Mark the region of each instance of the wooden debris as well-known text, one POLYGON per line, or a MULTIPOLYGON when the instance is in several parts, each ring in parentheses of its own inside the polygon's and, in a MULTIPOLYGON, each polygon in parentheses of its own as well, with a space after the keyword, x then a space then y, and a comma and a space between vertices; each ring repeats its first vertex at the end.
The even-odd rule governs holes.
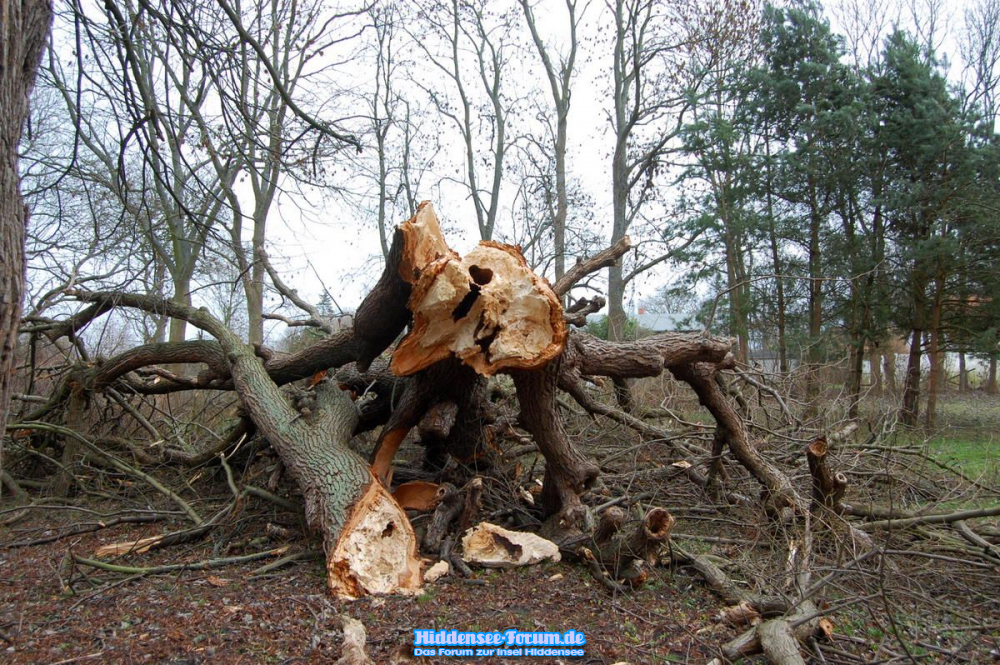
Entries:
POLYGON ((483 521, 464 535, 462 539, 463 559, 467 562, 487 567, 508 568, 534 564, 545 560, 560 561, 561 557, 558 547, 553 543, 535 534, 508 530, 483 521))
POLYGON ((427 583, 432 583, 449 574, 451 570, 450 562, 442 560, 434 564, 424 572, 424 581, 427 583))
POLYGON ((440 484, 424 481, 411 481, 397 486, 392 495, 403 509, 425 512, 434 508, 442 497, 440 484))
POLYGON ((124 554, 135 553, 139 554, 147 552, 152 547, 163 539, 161 535, 131 541, 127 541, 109 544, 98 547, 94 552, 94 556, 101 557, 116 557, 124 554))

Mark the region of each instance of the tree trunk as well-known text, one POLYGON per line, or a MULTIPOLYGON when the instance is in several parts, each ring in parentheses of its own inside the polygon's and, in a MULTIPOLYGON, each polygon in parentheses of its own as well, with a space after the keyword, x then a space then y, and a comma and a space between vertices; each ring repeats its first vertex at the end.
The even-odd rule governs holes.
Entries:
POLYGON ((541 498, 544 515, 549 518, 542 534, 558 544, 567 542, 591 529, 589 509, 581 502, 580 495, 596 481, 599 470, 595 464, 583 456, 570 444, 559 415, 556 400, 556 391, 562 359, 558 358, 540 370, 512 372, 521 409, 520 423, 533 437, 546 461, 546 467, 541 498))
POLYGON ((820 364, 823 357, 822 340, 823 292, 820 231, 822 222, 813 175, 809 175, 810 204, 808 260, 809 282, 809 345, 807 351, 808 366, 806 370, 806 386, 807 414, 814 414, 818 406, 817 402, 822 388, 822 379, 820 371, 820 364))
POLYGON ((911 427, 916 425, 919 413, 919 405, 921 370, 922 346, 922 330, 915 328, 912 331, 903 391, 903 397, 901 413, 901 420, 904 425, 911 427))
POLYGON ((765 128, 766 172, 766 199, 768 226, 768 234, 773 268, 775 276, 777 318, 777 340, 779 360, 779 369, 782 374, 786 374, 789 370, 787 354, 786 325, 786 308, 783 277, 783 265, 780 259, 779 244, 776 229, 773 205, 773 179, 771 165, 770 140, 765 128))
MULTIPOLYGON (((354 598, 371 593, 415 592, 421 585, 420 564, 417 555, 417 540, 404 511, 371 472, 368 463, 348 446, 358 419, 357 410, 347 394, 329 379, 315 386, 316 404, 308 414, 295 411, 253 350, 208 312, 147 297, 121 294, 117 298, 121 304, 155 311, 166 310, 173 318, 183 318, 217 338, 228 361, 235 388, 250 418, 278 453, 282 463, 304 494, 307 525, 322 533, 327 561, 327 583, 332 592, 342 597, 354 598)), ((108 294, 93 294, 104 299, 108 294)))
POLYGON ((882 353, 883 373, 885 381, 886 389, 891 395, 895 395, 897 391, 896 372, 896 354, 891 348, 886 350, 882 353))
POLYGON ((28 114, 28 101, 48 35, 52 17, 51 1, 44 0, 0 0, 0 130, 0 470, 3 470, 3 438, 11 389, 12 371, 21 312, 25 274, 24 244, 28 213, 21 196, 18 160, 18 146, 28 114))
POLYGON ((876 395, 881 395, 883 390, 883 385, 881 363, 880 353, 876 350, 871 350, 868 357, 870 372, 870 380, 872 392, 876 395))
POLYGON ((958 385, 958 389, 960 393, 966 393, 969 391, 969 387, 967 363, 966 354, 964 350, 958 353, 959 368, 958 385))
POLYGON ((994 395, 998 393, 997 368, 997 354, 990 354, 987 378, 984 389, 987 394, 994 395))
MULTIPOLYGON (((190 280, 190 276, 184 276, 176 275, 173 280, 174 292, 170 300, 175 303, 183 307, 191 307, 190 280)), ((186 339, 187 325, 187 321, 180 318, 172 318, 170 321, 168 341, 172 343, 182 342, 186 339)))
POLYGON ((568 204, 566 170, 566 164, 568 112, 568 98, 564 105, 560 105, 557 98, 557 135, 555 145, 555 158, 557 201, 556 213, 553 222, 553 233, 555 260, 555 276, 557 282, 565 273, 566 247, 566 225, 568 213, 568 204))
POLYGON ((930 327, 930 341, 928 355, 930 362, 930 369, 927 390, 927 402, 925 416, 925 426, 931 430, 935 424, 936 403, 943 373, 943 353, 940 348, 940 333, 944 279, 937 279, 934 300, 932 305, 930 327))
POLYGON ((864 356, 864 337, 859 333, 855 334, 856 338, 853 342, 850 349, 849 358, 848 398, 849 402, 848 417, 852 419, 857 418, 862 387, 864 356))

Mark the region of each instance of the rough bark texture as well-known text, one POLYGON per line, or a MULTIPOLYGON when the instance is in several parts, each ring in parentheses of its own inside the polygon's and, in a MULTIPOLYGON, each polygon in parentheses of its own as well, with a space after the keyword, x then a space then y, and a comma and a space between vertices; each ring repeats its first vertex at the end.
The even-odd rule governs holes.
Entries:
POLYGON ((4 468, 2 439, 10 396, 13 361, 21 312, 25 274, 24 243, 28 214, 22 200, 19 184, 18 147, 28 112, 28 99, 34 85, 40 59, 46 43, 52 18, 52 3, 47 0, 0 0, 0 121, 0 469, 4 468))
POLYGON ((226 329, 221 327, 214 333, 228 354, 236 389, 251 417, 278 453, 285 467, 301 488, 305 499, 307 521, 312 528, 322 531, 327 559, 327 582, 332 592, 345 597, 358 597, 365 594, 416 590, 421 584, 415 536, 405 514, 380 483, 376 482, 366 462, 346 445, 355 429, 357 414, 348 396, 330 381, 317 384, 317 407, 310 417, 303 417, 293 410, 252 351, 226 329))
POLYGON ((419 588, 421 580, 416 538, 405 514, 383 485, 377 482, 365 460, 347 446, 359 418, 351 400, 334 382, 326 379, 315 386, 316 404, 307 417, 294 410, 255 352, 225 326, 205 312, 147 296, 125 294, 77 293, 78 297, 99 302, 107 300, 184 319, 216 337, 226 355, 235 388, 251 418, 277 452, 283 464, 304 494, 307 524, 322 533, 327 560, 327 584, 337 596, 356 598, 369 593, 412 592, 419 588))
POLYGON ((592 530, 592 518, 579 496, 596 481, 599 470, 594 463, 582 455, 570 442, 557 412, 556 395, 562 360, 558 358, 539 370, 512 372, 520 407, 520 425, 532 435, 546 460, 546 468, 541 497, 542 506, 545 516, 550 518, 542 534, 559 544, 592 530))

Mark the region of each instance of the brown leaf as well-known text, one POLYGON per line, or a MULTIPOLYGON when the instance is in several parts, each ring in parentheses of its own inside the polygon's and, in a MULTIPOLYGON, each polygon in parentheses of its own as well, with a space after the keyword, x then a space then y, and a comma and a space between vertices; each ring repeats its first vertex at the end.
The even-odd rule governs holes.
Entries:
POLYGON ((315 374, 310 378, 309 388, 313 388, 318 384, 325 378, 327 374, 327 370, 321 370, 315 374))

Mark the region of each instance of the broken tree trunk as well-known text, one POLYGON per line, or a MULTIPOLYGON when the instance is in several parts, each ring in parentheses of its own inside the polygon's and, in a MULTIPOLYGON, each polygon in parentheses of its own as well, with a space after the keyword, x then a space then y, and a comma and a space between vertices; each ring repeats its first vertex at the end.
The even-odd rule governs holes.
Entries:
MULTIPOLYGON (((306 418, 293 410, 252 351, 222 325, 210 331, 220 342, 228 355, 236 388, 250 416, 278 453, 285 467, 303 491, 307 522, 311 528, 322 532, 327 559, 327 584, 337 596, 356 598, 367 594, 416 591, 421 583, 415 536, 404 512, 381 483, 376 480, 365 461, 347 445, 354 431, 357 415, 350 397, 331 382, 325 380, 315 387, 317 394, 316 409, 306 418)), ((197 325, 203 316, 191 321, 197 325)))
POLYGON ((594 535, 595 548, 593 553, 598 561, 614 580, 622 581, 635 588, 644 584, 648 575, 647 568, 656 564, 659 550, 667 541, 676 520, 669 512, 661 508, 651 508, 642 519, 630 524, 626 523, 626 511, 614 505, 603 514, 594 535))
MULTIPOLYGON (((666 334, 626 344, 607 343, 581 332, 568 333, 559 296, 573 285, 562 279, 556 291, 530 270, 517 248, 485 241, 462 259, 446 245, 431 204, 423 203, 415 216, 397 228, 384 272, 357 312, 354 329, 328 337, 301 353, 260 358, 207 313, 173 303, 127 294, 74 293, 79 299, 95 303, 94 312, 123 304, 191 321, 216 337, 220 344, 184 344, 186 358, 203 362, 208 368, 195 378, 158 376, 157 382, 133 381, 138 392, 199 388, 236 389, 259 430, 268 438, 305 493, 313 525, 326 535, 331 587, 344 595, 412 586, 420 582, 415 570, 415 538, 399 507, 384 490, 391 480, 392 459, 407 433, 416 427, 427 450, 427 467, 441 470, 447 455, 461 462, 481 461, 490 448, 493 418, 485 378, 501 371, 512 375, 521 409, 519 424, 532 435, 547 464, 541 502, 546 536, 560 543, 578 543, 593 530, 593 519, 581 497, 598 477, 598 466, 579 452, 565 433, 557 408, 557 388, 566 389, 593 413, 598 408, 581 387, 586 377, 637 378, 661 375, 666 368, 691 384, 718 422, 719 437, 767 488, 768 506, 801 506, 788 479, 752 449, 746 429, 714 377, 727 360, 731 342, 698 335, 666 334), (290 406, 277 385, 339 367, 336 378, 366 397, 356 405, 328 379, 316 386, 317 408, 304 416, 290 406), (363 430, 385 423, 371 460, 373 473, 345 444, 359 428, 363 430), (377 584, 353 566, 396 537, 394 554, 381 557, 377 584), (346 540, 351 530, 369 528, 360 516, 370 513, 382 524, 378 540, 373 533, 346 540), (410 323, 410 330, 394 352, 387 372, 384 361, 376 359, 410 323), (349 552, 343 549, 347 541, 365 545, 349 552)), ((148 349, 111 360, 96 385, 121 379, 166 349, 148 349)), ((626 241, 571 270, 575 279, 627 251, 626 241)))
POLYGON ((832 473, 826 462, 829 450, 829 446, 825 437, 820 436, 806 447, 806 455, 809 469, 812 479, 812 499, 811 508, 814 512, 823 509, 829 510, 839 515, 844 514, 843 500, 849 479, 841 472, 832 473))
POLYGON ((78 297, 96 300, 112 299, 116 303, 185 319, 215 337, 226 355, 235 388, 249 416, 278 453, 283 464, 304 494, 307 522, 312 530, 322 532, 327 561, 327 585, 338 597, 355 598, 372 593, 415 592, 420 586, 421 580, 416 538, 404 511, 372 473, 367 462, 347 446, 359 417, 352 401, 333 381, 325 380, 316 385, 316 405, 307 416, 295 411, 254 351, 218 320, 201 310, 143 295, 77 293, 78 297))
POLYGON ((517 248, 484 240, 463 259, 449 249, 444 240, 431 204, 425 201, 414 217, 402 226, 406 244, 400 270, 402 277, 414 286, 408 305, 414 319, 410 331, 393 354, 392 371, 401 376, 410 375, 449 357, 457 358, 481 375, 488 376, 505 369, 534 369, 542 366, 562 352, 567 333, 559 300, 547 283, 532 272, 517 248))

